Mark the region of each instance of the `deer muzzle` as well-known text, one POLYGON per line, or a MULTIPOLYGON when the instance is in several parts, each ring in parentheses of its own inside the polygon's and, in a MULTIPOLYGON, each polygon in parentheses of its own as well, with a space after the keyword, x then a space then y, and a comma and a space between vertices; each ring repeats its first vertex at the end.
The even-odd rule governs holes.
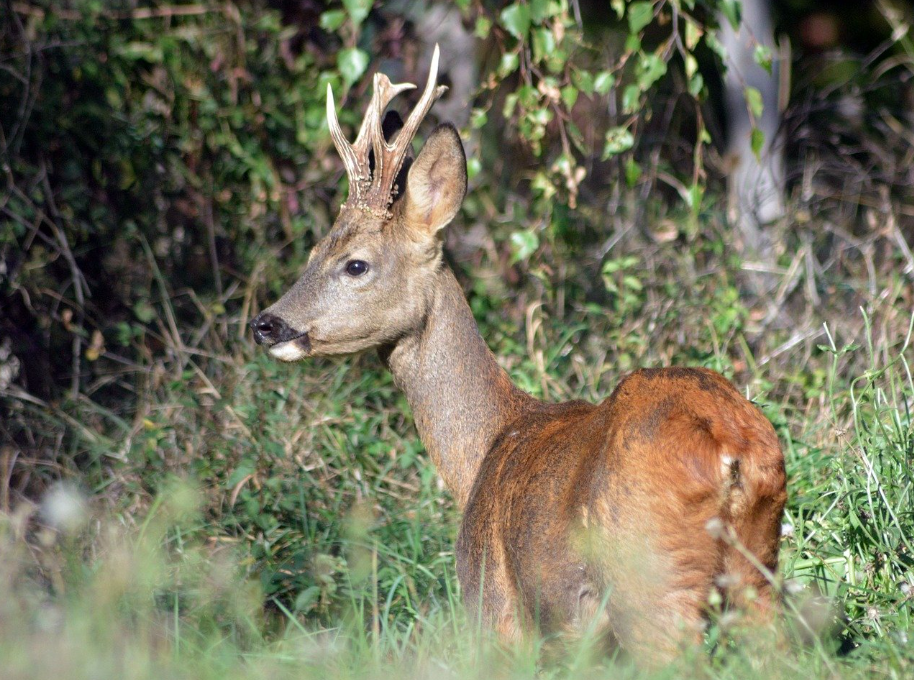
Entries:
POLYGON ((264 312, 252 320, 249 325, 253 332, 254 338, 256 343, 267 347, 272 355, 281 360, 292 361, 302 358, 311 351, 311 343, 308 333, 299 331, 291 327, 279 317, 268 312, 264 312))

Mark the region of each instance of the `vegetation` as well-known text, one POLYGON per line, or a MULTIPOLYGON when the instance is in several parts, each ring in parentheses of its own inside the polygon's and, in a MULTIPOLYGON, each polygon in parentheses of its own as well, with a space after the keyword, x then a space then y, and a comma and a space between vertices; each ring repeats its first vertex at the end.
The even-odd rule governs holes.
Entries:
MULTIPOLYGON (((280 365, 252 347, 244 322, 293 281, 313 242, 327 231, 346 187, 323 120, 326 82, 333 86, 350 129, 360 120, 371 72, 389 56, 407 64, 403 81, 425 74, 417 18, 405 3, 260 1, 202 4, 73 0, 0 4, 0 145, 4 178, 0 196, 0 656, 5 677, 530 677, 642 677, 623 660, 594 655, 586 641, 563 655, 539 654, 543 641, 508 650, 480 638, 461 610, 452 554, 458 515, 416 436, 408 406, 374 357, 280 365)), ((470 151, 471 193, 448 235, 448 249, 487 341, 522 388, 546 399, 603 399, 633 367, 678 364, 714 367, 735 381, 775 424, 788 459, 789 493, 778 582, 785 592, 784 642, 774 650, 714 603, 706 647, 659 674, 671 677, 909 677, 914 669, 913 277, 909 117, 901 94, 913 71, 904 13, 882 4, 887 42, 865 69, 847 69, 853 54, 835 62, 831 81, 815 82, 798 67, 787 145, 794 171, 789 214, 770 229, 776 261, 759 265, 735 238, 721 197, 723 164, 714 150, 715 9, 733 13, 734 2, 617 2, 609 19, 580 2, 514 2, 461 2, 457 10, 477 36, 479 83, 462 133, 470 151)))

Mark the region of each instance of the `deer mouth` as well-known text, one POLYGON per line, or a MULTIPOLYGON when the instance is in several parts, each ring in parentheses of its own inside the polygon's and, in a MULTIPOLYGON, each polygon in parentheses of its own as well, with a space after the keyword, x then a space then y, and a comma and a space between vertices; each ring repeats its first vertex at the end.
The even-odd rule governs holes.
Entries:
POLYGON ((289 362, 297 361, 304 358, 310 354, 312 350, 311 340, 308 332, 304 332, 294 337, 277 343, 268 348, 270 355, 282 361, 289 362))

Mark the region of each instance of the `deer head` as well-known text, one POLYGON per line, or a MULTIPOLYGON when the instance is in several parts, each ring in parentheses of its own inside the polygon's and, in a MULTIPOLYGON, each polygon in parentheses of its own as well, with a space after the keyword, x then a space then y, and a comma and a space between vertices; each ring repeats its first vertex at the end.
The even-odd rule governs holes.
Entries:
POLYGON ((436 46, 426 87, 416 107, 394 139, 389 142, 382 125, 385 109, 398 93, 416 86, 409 84, 393 85, 384 74, 374 76, 374 92, 355 143, 349 144, 340 128, 330 87, 327 96, 328 123, 334 144, 343 160, 349 180, 349 194, 328 234, 313 248, 301 278, 276 302, 250 323, 256 342, 268 347, 272 356, 284 361, 296 361, 309 356, 346 355, 391 344, 420 326, 429 304, 436 273, 442 265, 442 229, 455 217, 466 192, 466 159, 458 133, 450 123, 436 127, 414 162, 408 163, 411 142, 423 118, 446 88, 436 85, 439 52, 436 46))

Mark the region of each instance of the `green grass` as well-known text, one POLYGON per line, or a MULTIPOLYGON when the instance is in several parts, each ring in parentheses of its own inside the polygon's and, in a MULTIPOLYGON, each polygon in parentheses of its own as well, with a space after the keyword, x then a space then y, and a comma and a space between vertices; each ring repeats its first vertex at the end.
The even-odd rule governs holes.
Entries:
MULTIPOLYGON (((0 520, 0 651, 5 677, 504 677, 647 677, 621 659, 593 655, 585 643, 561 656, 539 653, 540 640, 519 649, 504 649, 483 638, 464 617, 454 570, 453 546, 459 517, 420 446, 405 401, 374 358, 281 365, 214 325, 210 359, 180 354, 160 364, 155 380, 145 377, 134 405, 102 404, 89 399, 58 405, 18 401, 14 413, 41 433, 64 432, 69 452, 82 465, 68 474, 88 506, 68 510, 83 521, 67 529, 47 501, 40 509, 21 502, 0 520)), ((779 623, 790 643, 766 648, 766 631, 744 631, 726 615, 710 628, 705 648, 658 672, 660 677, 908 677, 913 670, 914 520, 912 333, 914 318, 903 307, 904 289, 890 271, 865 313, 841 315, 829 308, 807 311, 811 334, 795 343, 796 328, 764 327, 757 309, 746 307, 735 284, 737 264, 710 254, 711 274, 693 274, 690 286, 677 283, 694 271, 694 253, 670 249, 639 255, 664 264, 640 269, 629 260, 603 269, 611 295, 599 304, 572 305, 561 320, 550 313, 548 288, 513 317, 487 304, 498 296, 478 289, 471 299, 485 335, 521 386, 550 399, 606 397, 623 372, 636 365, 709 365, 734 378, 775 424, 788 460, 789 495, 778 581, 787 595, 779 623)))
MULTIPOLYGON (((382 41, 409 55, 416 42, 394 3, 379 3, 363 25, 318 32, 288 2, 206 3, 205 13, 130 21, 95 0, 71 0, 69 19, 50 12, 1 13, 0 110, 17 112, 1 125, 8 153, 0 210, 0 678, 511 677, 643 677, 622 659, 593 656, 585 645, 557 658, 534 639, 523 649, 503 649, 483 639, 461 607, 453 548, 460 517, 419 443, 408 406, 374 358, 281 365, 251 345, 244 322, 289 286, 315 240, 327 232, 346 187, 326 133, 324 91, 329 81, 339 93, 343 125, 356 125, 369 79, 342 88, 337 49, 382 41)), ((519 48, 494 33, 480 64, 489 75, 466 131, 473 178, 461 215, 445 235, 484 336, 518 385, 544 399, 605 399, 625 373, 639 366, 696 365, 720 370, 761 407, 775 425, 788 460, 789 494, 778 581, 787 594, 779 622, 790 642, 771 649, 764 631, 741 631, 726 614, 711 626, 704 649, 657 673, 660 677, 910 677, 914 669, 912 465, 912 291, 909 175, 904 120, 902 68, 882 68, 900 52, 881 49, 847 84, 816 93, 795 79, 798 135, 788 144, 795 195, 787 218, 766 228, 775 252, 759 277, 738 257, 737 230, 722 217, 723 167, 690 148, 694 120, 677 84, 663 84, 653 108, 629 122, 637 144, 630 152, 599 161, 608 119, 604 99, 581 97, 565 133, 545 128, 527 115, 503 120, 502 99, 520 88, 536 99, 555 89, 490 71, 519 48), (587 166, 576 211, 567 206, 559 153, 587 166), (705 190, 703 200, 687 209, 669 181, 705 190), (845 101, 860 102, 867 116, 844 118, 845 101), (765 279, 766 295, 755 296, 749 277, 765 279), (543 143, 541 162, 529 154, 543 143)), ((576 77, 603 70, 612 36, 593 26, 593 52, 568 56, 576 77)), ((468 3, 477 18, 496 19, 491 3, 468 3)), ((61 3, 44 0, 14 4, 40 11, 61 3)), ((140 2, 170 14, 172 3, 140 2)))

